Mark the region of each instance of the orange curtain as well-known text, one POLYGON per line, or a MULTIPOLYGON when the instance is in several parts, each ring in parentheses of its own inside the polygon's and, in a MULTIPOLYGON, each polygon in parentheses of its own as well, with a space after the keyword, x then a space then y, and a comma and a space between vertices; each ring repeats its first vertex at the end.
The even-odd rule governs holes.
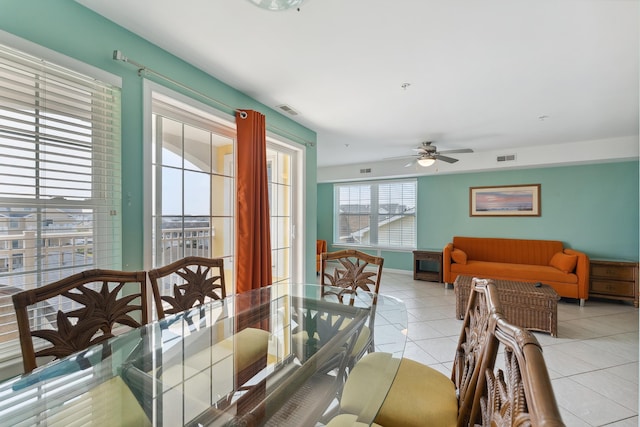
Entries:
POLYGON ((272 281, 271 260, 269 197, 268 192, 269 186, 267 173, 266 150, 266 139, 265 116, 255 111, 247 110, 236 112, 237 136, 238 140, 237 145, 237 230, 236 234, 237 256, 237 271, 236 284, 238 293, 270 285, 272 281))

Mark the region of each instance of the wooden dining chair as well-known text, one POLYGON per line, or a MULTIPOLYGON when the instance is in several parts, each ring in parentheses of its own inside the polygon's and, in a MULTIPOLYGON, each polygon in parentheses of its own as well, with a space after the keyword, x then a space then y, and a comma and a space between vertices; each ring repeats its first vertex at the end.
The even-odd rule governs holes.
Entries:
POLYGON ((162 319, 168 314, 175 314, 212 300, 218 300, 226 298, 226 289, 224 269, 224 262, 222 258, 210 258, 189 256, 162 267, 152 269, 148 273, 153 293, 158 318, 162 319), (170 295, 162 295, 165 287, 170 287, 170 295))
MULTIPOLYGON (((377 294, 379 290, 381 280, 384 258, 374 256, 355 250, 342 250, 334 252, 325 252, 321 254, 321 276, 322 296, 333 294, 342 302, 345 295, 354 295, 360 290, 377 294), (334 269, 326 264, 329 262, 334 262, 334 269), (329 287, 338 288, 342 288, 337 292, 329 287)), ((353 299, 348 303, 353 304, 353 299)))
POLYGON ((105 341, 114 336, 125 331, 142 326, 148 322, 146 272, 142 271, 129 272, 110 270, 93 269, 84 271, 44 286, 16 293, 12 297, 15 309, 25 374, 38 367, 38 358, 59 359, 105 341))
POLYGON ((489 280, 474 279, 450 378, 423 364, 405 358, 401 359, 397 370, 384 369, 389 366, 390 354, 376 353, 365 356, 354 368, 345 385, 340 406, 342 413, 331 420, 326 427, 340 427, 360 425, 358 420, 375 418, 374 425, 387 427, 450 426, 510 426, 563 427, 540 346, 531 332, 509 323, 504 317, 494 284, 489 280), (387 393, 386 388, 376 390, 371 384, 380 383, 380 375, 387 375, 392 383, 387 393), (496 367, 496 356, 504 353, 505 367, 496 367))
POLYGON ((367 323, 363 328, 356 342, 351 355, 354 363, 365 353, 374 351, 374 334, 375 312, 382 274, 384 258, 374 256, 355 250, 342 250, 334 252, 325 252, 321 254, 321 294, 323 298, 335 297, 340 303, 353 305, 359 292, 363 294, 368 293, 371 297, 371 312, 367 323))
POLYGON ((527 425, 541 427, 560 427, 564 426, 557 404, 541 346, 535 336, 528 330, 510 323, 502 314, 498 313, 497 319, 487 338, 486 351, 474 397, 472 415, 479 426, 506 426, 527 425), (504 356, 504 363, 499 365, 495 362, 498 355, 504 356))
POLYGON ((446 427, 474 425, 470 421, 473 407, 475 388, 485 352, 485 345, 489 332, 495 323, 492 319, 492 313, 500 310, 495 288, 485 281, 474 279, 472 289, 455 354, 451 377, 445 375, 439 371, 421 363, 405 358, 399 359, 397 369, 389 369, 391 355, 386 353, 372 353, 365 356, 356 364, 346 381, 340 403, 341 414, 330 420, 328 427, 338 427, 352 425, 359 419, 370 419, 375 417, 375 424, 387 427, 401 426, 406 427, 439 426, 446 427), (375 387, 381 383, 391 384, 391 387, 375 387), (380 411, 371 413, 372 408, 380 411), (380 376, 389 376, 381 380, 380 376))
POLYGON ((327 241, 322 239, 318 239, 316 242, 316 274, 320 275, 321 263, 321 255, 322 253, 327 251, 327 241))
MULTIPOLYGON (((148 274, 152 289, 157 313, 159 319, 164 319, 167 314, 177 314, 195 307, 201 306, 210 301, 222 300, 227 297, 223 258, 211 258, 188 256, 165 266, 150 270, 148 274), (167 285, 171 286, 171 295, 162 295, 160 289, 167 285)), ((266 366, 268 351, 268 343, 271 336, 270 332, 265 330, 251 327, 246 327, 216 345, 233 350, 235 365, 235 374, 239 384, 243 384, 251 377, 266 366)))

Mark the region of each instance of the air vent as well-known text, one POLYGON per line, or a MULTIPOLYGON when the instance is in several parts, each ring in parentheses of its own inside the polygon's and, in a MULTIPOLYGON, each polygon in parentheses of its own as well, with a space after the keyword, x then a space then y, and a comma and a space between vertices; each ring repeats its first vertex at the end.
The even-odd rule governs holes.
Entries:
POLYGON ((510 154, 512 155, 507 155, 497 156, 497 162, 514 161, 516 160, 516 155, 514 154, 510 154))
POLYGON ((280 105, 279 105, 276 107, 287 113, 291 115, 299 115, 299 113, 294 109, 291 106, 284 104, 280 105))
POLYGON ((365 169, 360 169, 360 173, 363 174, 371 173, 371 168, 363 168, 365 169))

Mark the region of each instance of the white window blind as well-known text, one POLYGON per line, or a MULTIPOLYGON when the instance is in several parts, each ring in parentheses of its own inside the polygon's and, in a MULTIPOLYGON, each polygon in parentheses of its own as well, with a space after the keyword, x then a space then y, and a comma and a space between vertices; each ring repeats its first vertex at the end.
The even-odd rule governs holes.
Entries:
POLYGON ((121 162, 120 89, 116 87, 4 46, 0 45, 0 361, 19 354, 15 320, 11 295, 21 290, 40 286, 89 268, 121 268, 121 162))
POLYGON ((343 244, 351 244, 357 246, 367 246, 397 248, 416 248, 416 203, 417 183, 415 179, 406 180, 336 184, 334 188, 335 203, 334 222, 334 241, 343 244))

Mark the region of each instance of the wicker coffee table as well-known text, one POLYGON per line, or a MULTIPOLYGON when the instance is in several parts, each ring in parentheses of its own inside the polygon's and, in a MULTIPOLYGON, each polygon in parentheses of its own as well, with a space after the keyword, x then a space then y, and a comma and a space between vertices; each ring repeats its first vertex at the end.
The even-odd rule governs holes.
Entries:
MULTIPOLYGON (((503 313, 509 321, 519 326, 532 330, 547 332, 553 337, 557 337, 557 302, 560 298, 553 288, 547 285, 536 287, 534 283, 491 279, 498 289, 499 297, 503 313)), ((456 315, 457 319, 463 319, 470 293, 473 276, 457 276, 454 285, 456 300, 456 315)))

